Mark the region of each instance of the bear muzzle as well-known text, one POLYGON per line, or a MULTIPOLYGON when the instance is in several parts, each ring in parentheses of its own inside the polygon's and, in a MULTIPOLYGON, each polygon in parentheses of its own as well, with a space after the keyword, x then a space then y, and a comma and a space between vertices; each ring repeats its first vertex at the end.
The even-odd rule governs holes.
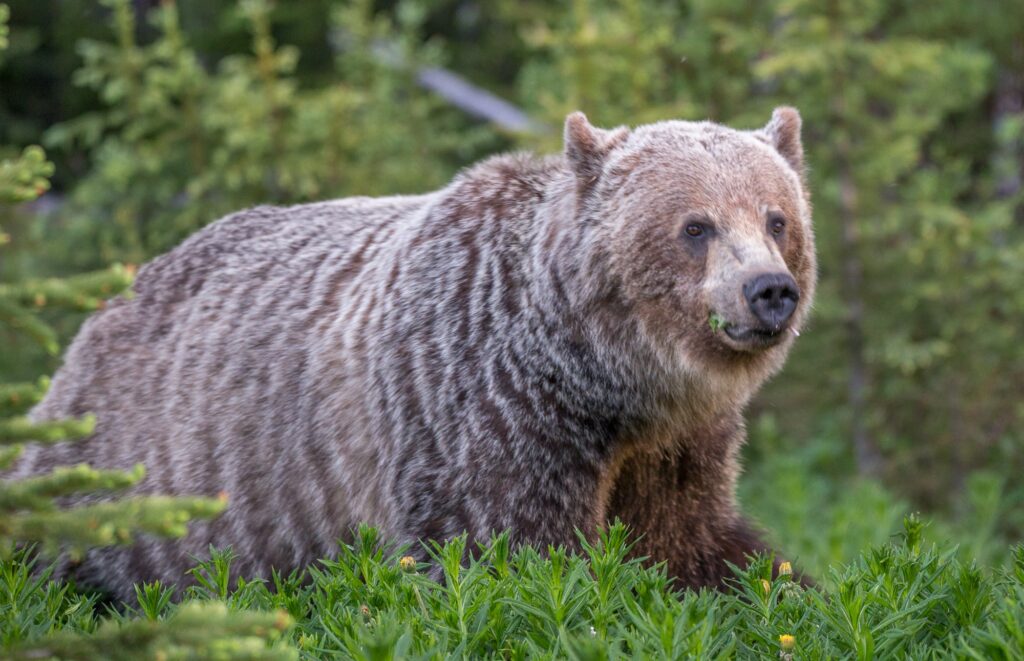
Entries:
POLYGON ((742 300, 746 308, 743 312, 736 311, 728 321, 719 325, 730 345, 740 350, 753 351, 769 348, 784 341, 800 299, 800 289, 794 279, 786 272, 763 272, 752 276, 741 285, 742 300))
POLYGON ((799 286, 788 273, 777 272, 758 275, 743 285, 743 294, 753 315, 763 326, 760 330, 772 333, 782 332, 795 311, 800 298, 799 286))

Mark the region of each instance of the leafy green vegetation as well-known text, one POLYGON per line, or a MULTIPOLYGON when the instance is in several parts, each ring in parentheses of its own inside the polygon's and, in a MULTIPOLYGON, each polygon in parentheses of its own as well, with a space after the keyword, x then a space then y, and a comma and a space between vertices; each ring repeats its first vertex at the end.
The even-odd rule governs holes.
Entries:
POLYGON ((729 592, 676 593, 660 567, 648 568, 629 556, 626 529, 616 524, 578 555, 551 548, 545 556, 530 548, 511 549, 507 536, 500 536, 471 554, 463 537, 432 548, 432 565, 417 564, 400 551, 385 551, 372 528, 361 529, 351 544, 342 544, 337 559, 320 561, 303 575, 275 576, 270 580, 230 581, 231 551, 215 551, 192 571, 196 580, 180 605, 169 599, 172 586, 139 585, 137 601, 119 610, 101 610, 95 598, 41 578, 31 579, 24 554, 0 563, 0 623, 13 658, 89 659, 111 641, 134 641, 140 654, 158 644, 172 646, 200 626, 237 612, 245 615, 229 630, 242 636, 229 644, 210 643, 195 654, 216 653, 221 658, 341 658, 364 659, 421 658, 785 658, 919 659, 924 658, 1017 659, 1024 651, 1024 547, 1015 548, 1007 568, 987 572, 957 558, 953 548, 927 545, 917 518, 908 518, 899 537, 863 551, 855 561, 820 577, 829 589, 804 589, 785 572, 772 580, 770 560, 762 557, 737 574, 729 592), (440 581, 427 576, 429 566, 440 567, 440 581))

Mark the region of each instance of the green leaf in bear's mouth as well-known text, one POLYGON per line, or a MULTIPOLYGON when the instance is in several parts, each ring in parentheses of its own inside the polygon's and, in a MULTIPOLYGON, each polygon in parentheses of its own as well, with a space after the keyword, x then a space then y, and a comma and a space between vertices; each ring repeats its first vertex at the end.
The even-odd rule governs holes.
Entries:
POLYGON ((716 313, 712 313, 709 317, 709 324, 712 330, 712 331, 716 332, 726 327, 728 323, 726 320, 716 313))

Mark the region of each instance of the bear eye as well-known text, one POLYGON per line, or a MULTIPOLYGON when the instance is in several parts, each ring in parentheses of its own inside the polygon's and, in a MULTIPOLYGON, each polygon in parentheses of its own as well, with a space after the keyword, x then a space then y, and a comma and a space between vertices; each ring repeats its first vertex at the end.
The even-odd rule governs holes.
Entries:
POLYGON ((712 238, 715 234, 715 227, 712 221, 705 213, 688 213, 683 219, 682 229, 680 233, 680 239, 690 241, 693 247, 703 249, 704 244, 712 238))
POLYGON ((705 229, 703 225, 699 223, 689 223, 685 228, 685 233, 690 237, 695 238, 699 238, 705 234, 705 229))
POLYGON ((769 218, 768 225, 769 231, 774 236, 779 236, 784 232, 786 225, 785 219, 779 216, 774 216, 769 218))

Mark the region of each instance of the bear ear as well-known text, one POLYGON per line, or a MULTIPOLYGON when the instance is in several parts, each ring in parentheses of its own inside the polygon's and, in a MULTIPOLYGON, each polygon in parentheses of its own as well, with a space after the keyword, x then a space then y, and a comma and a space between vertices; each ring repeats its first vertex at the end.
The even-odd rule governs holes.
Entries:
POLYGON ((610 152, 628 137, 629 129, 623 126, 609 131, 593 127, 582 112, 577 111, 569 114, 565 122, 564 135, 565 155, 570 166, 576 175, 580 193, 588 191, 601 175, 604 162, 610 152))
POLYGON ((775 108, 770 122, 761 130, 763 136, 790 165, 803 181, 805 175, 803 148, 800 134, 802 122, 799 112, 794 108, 786 106, 775 108))

